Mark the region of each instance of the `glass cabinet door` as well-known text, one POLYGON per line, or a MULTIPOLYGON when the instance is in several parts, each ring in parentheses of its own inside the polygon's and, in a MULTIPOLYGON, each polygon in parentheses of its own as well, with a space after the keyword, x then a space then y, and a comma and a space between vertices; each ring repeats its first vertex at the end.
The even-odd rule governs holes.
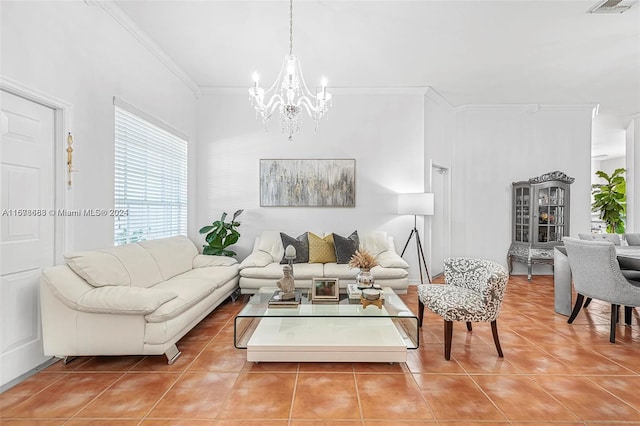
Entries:
POLYGON ((564 224, 565 220, 565 189, 558 186, 550 186, 538 189, 537 198, 537 208, 538 212, 537 231, 537 237, 536 241, 539 243, 560 242, 565 234, 564 224))
POLYGON ((530 200, 530 187, 515 187, 515 207, 514 211, 515 215, 514 226, 514 240, 517 242, 529 242, 529 230, 530 200))

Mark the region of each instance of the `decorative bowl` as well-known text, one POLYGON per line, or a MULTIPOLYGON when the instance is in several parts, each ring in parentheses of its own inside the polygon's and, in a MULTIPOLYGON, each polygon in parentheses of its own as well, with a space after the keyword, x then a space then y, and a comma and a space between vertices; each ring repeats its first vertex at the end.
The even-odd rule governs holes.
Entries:
POLYGON ((380 290, 374 289, 363 289, 362 292, 362 296, 364 299, 372 301, 377 300, 380 298, 380 290))

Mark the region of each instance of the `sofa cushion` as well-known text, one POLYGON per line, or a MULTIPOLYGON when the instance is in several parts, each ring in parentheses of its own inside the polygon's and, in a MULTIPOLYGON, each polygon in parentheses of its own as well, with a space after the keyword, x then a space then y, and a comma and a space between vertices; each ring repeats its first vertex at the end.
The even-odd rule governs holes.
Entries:
POLYGON ((387 233, 383 231, 377 231, 360 236, 360 248, 368 251, 374 256, 391 249, 387 235, 387 233))
POLYGON ((324 237, 320 237, 310 232, 308 233, 309 253, 309 263, 336 263, 336 256, 333 235, 332 233, 324 237))
POLYGON ((152 288, 146 288, 115 286, 103 286, 91 290, 83 294, 77 301, 77 308, 79 311, 111 314, 147 314, 152 312, 165 303, 177 297, 176 293, 168 290, 152 288))
POLYGON ((191 240, 185 236, 180 235, 173 237, 155 240, 145 241, 137 243, 142 247, 153 257, 164 280, 167 280, 177 275, 193 269, 193 259, 198 253, 197 249, 191 240))
MULTIPOLYGON (((263 267, 250 267, 240 270, 240 277, 254 278, 269 279, 273 280, 273 286, 276 286, 275 281, 283 277, 283 265, 279 263, 275 262, 263 267)), ((323 277, 323 264, 316 264, 302 263, 300 264, 294 264, 293 271, 294 279, 310 279, 314 277, 323 277)))
POLYGON ((193 268, 199 268, 215 266, 230 266, 238 263, 236 259, 231 257, 224 256, 208 255, 201 255, 199 254, 194 257, 193 262, 193 268))
POLYGON ((161 306, 155 311, 145 316, 145 319, 149 322, 161 322, 169 320, 176 317, 190 308, 205 298, 219 287, 235 277, 238 270, 237 266, 233 265, 229 267, 225 266, 197 268, 166 281, 157 284, 154 288, 172 291, 177 294, 177 297, 161 306))
MULTIPOLYGON (((293 261, 293 263, 309 263, 309 250, 308 233, 306 232, 296 238, 294 238, 286 234, 281 232, 280 235, 282 242, 283 247, 286 249, 287 246, 291 245, 295 248, 296 252, 296 257, 293 261)), ((288 263, 288 260, 284 258, 284 252, 280 263, 283 264, 288 263)), ((273 258, 276 260, 279 258, 273 258)))
POLYGON ((407 269, 411 266, 403 259, 393 250, 388 250, 377 255, 376 260, 381 267, 386 268, 400 268, 407 269))
POLYGON ((358 235, 357 230, 350 235, 346 238, 334 233, 333 238, 335 247, 336 259, 336 263, 341 264, 348 264, 351 258, 359 248, 359 239, 358 235))
POLYGON ((256 244, 258 250, 266 253, 270 254, 275 261, 280 261, 284 255, 284 248, 282 244, 282 240, 280 236, 280 232, 274 231, 263 231, 258 239, 256 244))
POLYGON ((143 248, 139 245, 134 243, 132 244, 126 244, 101 251, 113 253, 121 262, 127 271, 130 277, 130 285, 136 287, 149 287, 163 281, 159 268, 152 256, 143 248))
POLYGON ((107 251, 89 251, 87 252, 78 252, 65 256, 66 263, 73 271, 94 287, 107 286, 129 286, 131 282, 129 273, 125 267, 115 254, 107 251))

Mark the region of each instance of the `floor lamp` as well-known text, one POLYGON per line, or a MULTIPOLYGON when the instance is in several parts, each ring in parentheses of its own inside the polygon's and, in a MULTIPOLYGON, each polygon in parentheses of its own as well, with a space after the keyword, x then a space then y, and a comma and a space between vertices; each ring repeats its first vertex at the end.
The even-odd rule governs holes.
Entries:
POLYGON ((434 215, 434 193, 409 193, 398 195, 398 214, 405 215, 414 215, 414 226, 410 233, 402 252, 401 257, 403 256, 413 236, 415 235, 421 284, 424 284, 422 268, 424 266, 429 284, 431 280, 425 259, 423 248, 417 228, 417 215, 434 215))

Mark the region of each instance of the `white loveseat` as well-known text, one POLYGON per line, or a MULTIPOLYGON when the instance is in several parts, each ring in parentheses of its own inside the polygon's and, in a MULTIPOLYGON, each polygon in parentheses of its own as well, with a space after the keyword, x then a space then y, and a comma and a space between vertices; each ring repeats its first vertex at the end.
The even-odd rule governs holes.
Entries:
POLYGON ((170 364, 180 355, 175 343, 238 288, 238 265, 236 260, 228 257, 199 255, 195 245, 184 235, 164 239, 128 244, 103 250, 74 253, 66 257, 66 264, 47 268, 43 271, 41 286, 41 303, 44 349, 46 355, 66 358, 81 355, 154 355, 165 354, 170 364))
MULTIPOLYGON (((276 286, 276 281, 283 277, 283 264, 281 264, 285 251, 279 232, 273 231, 264 231, 256 238, 251 254, 240 263, 240 287, 242 294, 252 294, 257 292, 259 288, 268 286, 272 287, 276 286)), ((374 275, 376 284, 392 288, 396 293, 405 294, 408 286, 408 273, 409 265, 396 253, 393 237, 389 236, 384 232, 374 232, 360 235, 360 241, 359 248, 367 250, 374 255, 379 264, 370 271, 374 275)), ((359 270, 350 268, 347 264, 327 263, 293 263, 293 269, 296 288, 311 288, 313 278, 339 278, 339 288, 344 290, 348 282, 355 282, 355 276, 359 270)))

